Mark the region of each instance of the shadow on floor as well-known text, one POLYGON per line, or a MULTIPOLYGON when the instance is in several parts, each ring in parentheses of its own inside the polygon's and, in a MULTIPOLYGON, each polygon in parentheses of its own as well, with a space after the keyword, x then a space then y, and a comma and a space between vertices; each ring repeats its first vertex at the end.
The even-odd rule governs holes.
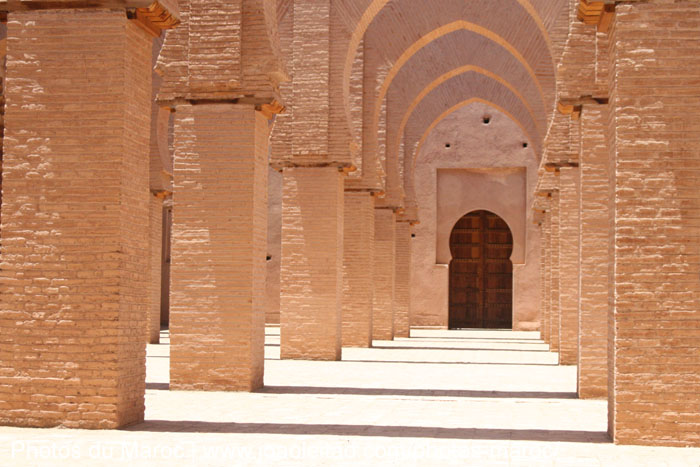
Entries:
POLYGON ((148 383, 147 381, 146 386, 146 390, 169 390, 169 383, 148 383))
POLYGON ((273 394, 309 394, 344 395, 391 396, 445 397, 476 398, 512 398, 535 399, 576 399, 578 395, 574 392, 559 392, 495 391, 478 390, 422 389, 368 388, 340 387, 287 386, 266 386, 255 392, 273 394))
POLYGON ((513 341, 513 343, 530 343, 545 344, 540 338, 529 338, 507 337, 472 337, 450 336, 412 336, 408 338, 403 339, 414 341, 432 340, 433 341, 456 340, 470 341, 474 340, 491 341, 513 341))
POLYGON ((449 347, 438 347, 416 346, 379 346, 373 345, 371 349, 385 349, 408 350, 427 350, 472 351, 483 351, 506 352, 545 352, 549 353, 550 351, 546 349, 515 349, 493 348, 471 348, 449 347))
MULTIPOLYGON (((480 362, 458 361, 453 362, 439 361, 405 361, 383 360, 356 360, 345 359, 337 361, 339 363, 371 363, 384 364, 388 363, 395 364, 423 364, 446 365, 493 365, 502 366, 500 365, 509 366, 538 366, 553 367, 560 366, 556 363, 549 364, 545 363, 517 363, 495 362, 480 362)), ((281 361, 281 358, 265 358, 266 361, 281 361)))
MULTIPOLYGON (((493 344, 520 345, 530 345, 547 346, 547 344, 541 341, 517 341, 501 339, 497 340, 483 339, 476 339, 472 340, 465 340, 461 343, 469 345, 476 345, 488 343, 493 344)), ((411 338, 409 339, 396 339, 391 342, 397 343, 412 342, 420 345, 430 343, 454 344, 456 342, 439 339, 417 338, 411 338)))
POLYGON ((509 429, 453 428, 401 426, 351 425, 327 424, 261 423, 259 423, 148 420, 143 423, 125 428, 124 431, 143 432, 215 433, 264 434, 291 435, 317 435, 407 438, 461 439, 484 440, 549 441, 557 442, 610 443, 610 438, 606 432, 577 431, 569 430, 509 429))

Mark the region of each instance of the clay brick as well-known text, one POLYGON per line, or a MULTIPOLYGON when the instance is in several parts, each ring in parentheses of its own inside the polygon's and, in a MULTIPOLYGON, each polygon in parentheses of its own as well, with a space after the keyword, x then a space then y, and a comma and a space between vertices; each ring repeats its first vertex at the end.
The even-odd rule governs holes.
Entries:
POLYGON ((598 105, 585 105, 581 118, 581 130, 582 138, 580 162, 581 178, 581 243, 579 333, 578 380, 578 393, 580 398, 607 397, 607 331, 608 309, 608 253, 609 231, 608 220, 609 216, 608 187, 609 180, 608 167, 608 151, 605 138, 605 128, 608 119, 606 106, 598 105))
POLYGON ((550 350, 554 352, 559 352, 560 306, 559 294, 560 286, 560 226, 560 194, 558 190, 552 193, 550 223, 551 223, 550 240, 550 283, 549 290, 550 304, 549 308, 550 328, 550 350))
POLYGON ((612 264, 610 297, 612 310, 609 333, 611 349, 609 372, 611 390, 609 394, 610 431, 616 443, 685 446, 700 446, 700 422, 697 417, 700 395, 694 376, 700 371, 700 335, 687 332, 700 327, 700 232, 696 214, 700 201, 697 183, 700 173, 700 144, 693 123, 699 119, 698 107, 686 98, 696 94, 694 82, 686 77, 700 75, 699 41, 697 31, 700 26, 700 6, 695 2, 642 2, 618 4, 610 40, 610 95, 609 146, 610 152, 612 239, 610 246, 612 264))
POLYGON ((347 347, 372 347, 372 328, 374 281, 374 200, 370 192, 345 192, 344 199, 344 215, 343 288, 342 330, 342 346, 347 347))
POLYGON ((550 343, 550 295, 551 253, 550 243, 551 229, 551 206, 547 197, 547 208, 544 214, 544 218, 541 227, 542 232, 541 255, 541 273, 542 277, 541 310, 541 337, 545 343, 550 343))
POLYGON ((178 27, 167 32, 157 68, 163 77, 163 83, 158 97, 162 102, 172 102, 177 98, 196 99, 236 99, 242 97, 254 97, 263 102, 278 98, 277 88, 279 81, 286 78, 286 74, 277 42, 278 32, 275 9, 270 7, 270 1, 261 6, 259 0, 233 0, 212 2, 208 0, 179 0, 181 22, 178 27))
POLYGON ((557 68, 557 91, 559 99, 577 99, 583 96, 595 95, 596 69, 596 56, 597 50, 595 45, 596 37, 596 28, 575 19, 576 11, 580 2, 576 0, 568 0, 570 15, 568 35, 562 56, 557 68))
POLYGON ((384 340, 393 340, 395 329, 395 247, 396 215, 392 209, 375 209, 374 282, 373 339, 384 340))
POLYGON ((561 169, 559 200, 560 205, 559 258, 559 275, 560 279, 559 310, 560 315, 559 332, 559 363, 563 365, 575 365, 578 359, 579 295, 580 235, 579 231, 580 225, 580 173, 578 168, 565 167, 561 169))
POLYGON ((305 168, 285 168, 283 175, 281 291, 281 359, 337 360, 341 359, 341 311, 342 307, 344 210, 343 191, 344 176, 336 167, 323 167, 305 168))
POLYGON ((324 158, 329 155, 329 133, 330 107, 329 96, 331 57, 330 59, 331 0, 301 0, 294 2, 294 18, 292 52, 294 114, 293 119, 292 145, 294 154, 324 158))
POLYGON ((175 136, 170 325, 171 340, 170 375, 172 389, 205 390, 253 390, 263 385, 265 289, 267 216, 267 188, 268 121, 251 106, 239 106, 231 104, 178 105, 175 115, 175 136))
POLYGON ((268 257, 266 275, 266 302, 265 311, 267 324, 279 325, 280 321, 280 275, 281 253, 281 229, 282 189, 282 174, 271 168, 268 169, 268 224, 267 253, 268 257))
POLYGON ((411 259, 411 225, 407 222, 397 222, 396 226, 395 263, 395 289, 394 312, 394 333, 395 337, 399 337, 406 338, 410 337, 409 315, 410 305, 411 259))
POLYGON ((160 340, 161 309, 162 267, 162 251, 163 203, 162 198, 152 195, 150 198, 149 213, 150 239, 150 255, 149 308, 147 321, 148 331, 147 343, 158 344, 160 340))
POLYGON ((151 36, 126 18, 124 11, 94 9, 10 13, 8 19, 6 101, 3 172, 2 263, 0 279, 0 346, 13 352, 0 354, 0 398, 13 408, 0 413, 1 424, 45 427, 114 428, 144 420, 145 353, 148 306, 149 262, 149 149, 151 101, 151 36), (99 395, 99 405, 90 404, 95 395, 99 395))

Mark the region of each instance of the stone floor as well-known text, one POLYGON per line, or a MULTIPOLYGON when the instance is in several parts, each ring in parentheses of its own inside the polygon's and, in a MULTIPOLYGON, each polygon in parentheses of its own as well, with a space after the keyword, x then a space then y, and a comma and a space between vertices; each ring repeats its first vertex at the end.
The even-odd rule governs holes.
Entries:
POLYGON ((301 465, 369 465, 586 466, 700 466, 700 449, 614 446, 606 435, 606 402, 576 400, 576 368, 556 366, 557 355, 549 352, 536 333, 501 331, 461 331, 413 330, 411 338, 376 342, 373 349, 343 349, 343 362, 279 361, 279 328, 267 328, 265 389, 255 393, 212 393, 168 391, 168 337, 164 331, 161 345, 148 346, 146 410, 146 423, 117 431, 0 428, 0 465, 301 465))

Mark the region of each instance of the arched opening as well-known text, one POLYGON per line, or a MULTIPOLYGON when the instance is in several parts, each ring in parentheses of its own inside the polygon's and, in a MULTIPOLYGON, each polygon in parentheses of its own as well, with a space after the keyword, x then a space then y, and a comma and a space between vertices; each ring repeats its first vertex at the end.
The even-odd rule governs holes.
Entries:
POLYGON ((506 222, 496 214, 483 210, 467 213, 454 226, 450 236, 450 249, 452 256, 449 268, 449 329, 469 328, 512 329, 512 297, 513 267, 510 258, 513 248, 513 236, 506 222))

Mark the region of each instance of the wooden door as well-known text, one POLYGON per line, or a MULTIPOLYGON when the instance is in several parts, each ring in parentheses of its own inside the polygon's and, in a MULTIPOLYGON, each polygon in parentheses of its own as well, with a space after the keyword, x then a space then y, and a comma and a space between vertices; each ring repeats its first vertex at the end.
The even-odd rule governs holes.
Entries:
POLYGON ((450 239, 450 247, 453 259, 450 264, 449 295, 449 325, 450 329, 461 328, 512 328, 512 263, 509 259, 513 248, 512 234, 506 223, 497 215, 487 211, 475 211, 464 216, 454 227, 450 239))

